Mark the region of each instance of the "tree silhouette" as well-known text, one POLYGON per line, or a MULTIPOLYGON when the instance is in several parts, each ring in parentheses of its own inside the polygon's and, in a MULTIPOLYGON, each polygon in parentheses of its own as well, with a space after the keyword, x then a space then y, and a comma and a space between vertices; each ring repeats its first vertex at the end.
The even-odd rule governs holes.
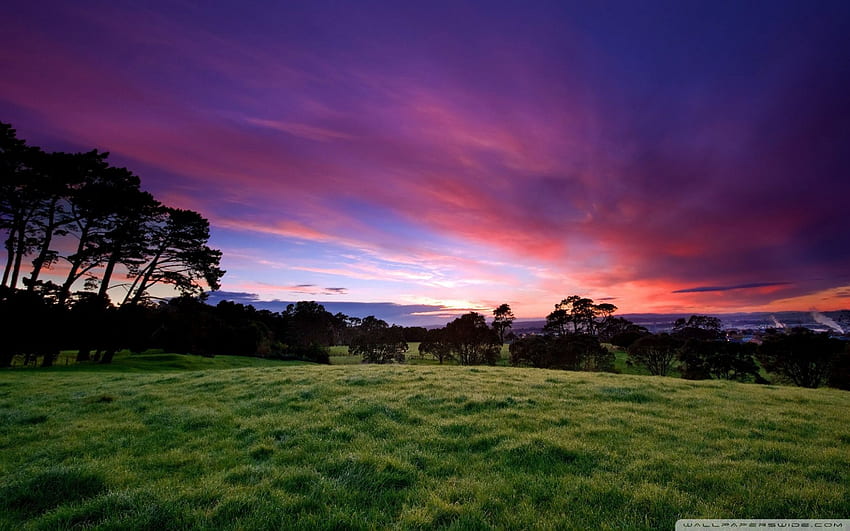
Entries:
POLYGON ((743 381, 761 381, 759 374, 759 367, 754 358, 756 345, 748 343, 735 343, 724 341, 710 341, 691 338, 686 341, 679 351, 678 358, 682 362, 681 369, 682 377, 688 379, 706 379, 710 378, 743 381))
POLYGON ((657 375, 666 376, 672 368, 677 357, 677 350, 679 346, 679 342, 673 337, 667 334, 651 335, 642 337, 637 340, 628 347, 628 358, 635 364, 643 366, 649 370, 650 374, 657 375))
POLYGON ((470 312, 452 321, 446 326, 443 338, 450 348, 451 355, 462 365, 470 365, 485 364, 494 365, 500 355, 501 343, 494 330, 487 326, 484 316, 475 312, 470 312))
POLYGON ((441 364, 448 359, 452 359, 451 346, 445 338, 445 328, 433 329, 427 330, 425 337, 419 344, 418 349, 420 356, 426 355, 430 355, 436 359, 441 364))
POLYGON ((403 362, 409 346, 404 339, 403 329, 398 326, 390 326, 384 321, 373 316, 362 319, 357 335, 352 340, 349 351, 354 355, 361 355, 364 363, 382 363, 403 362))
POLYGON ((17 138, 15 130, 8 124, 0 122, 0 229, 6 232, 4 243, 7 255, 2 280, 2 286, 17 287, 23 257, 32 252, 36 246, 33 222, 44 200, 45 194, 44 187, 38 178, 39 168, 43 163, 44 153, 38 148, 27 146, 25 142, 17 138))
POLYGON ((122 265, 132 272, 136 272, 140 266, 150 258, 151 249, 148 244, 152 227, 158 223, 163 207, 150 193, 129 189, 122 203, 116 206, 111 216, 110 228, 100 239, 101 249, 105 258, 105 266, 100 279, 99 296, 106 297, 117 265, 122 265))
POLYGON ((58 259, 58 253, 52 246, 54 237, 61 237, 68 234, 67 227, 72 220, 68 200, 72 188, 79 183, 81 178, 77 161, 78 155, 62 153, 44 153, 39 157, 40 161, 36 173, 40 195, 33 220, 33 239, 35 246, 36 256, 32 262, 33 268, 29 278, 24 280, 29 291, 34 291, 38 285, 42 270, 51 266, 58 259))
POLYGON ((600 341, 610 343, 622 347, 627 347, 633 342, 639 338, 650 333, 645 327, 639 326, 624 318, 620 317, 608 317, 601 322, 598 328, 598 336, 600 341))
POLYGON ((492 326, 498 335, 500 343, 504 344, 505 334, 511 327, 515 317, 509 305, 505 303, 496 308, 493 312, 494 318, 492 326))
POLYGON ((818 333, 799 327, 791 330, 784 334, 767 335, 757 352, 757 358, 767 371, 780 375, 790 380, 795 384, 802 387, 815 388, 822 384, 829 376, 836 361, 845 349, 845 345, 842 341, 829 337, 829 333, 818 333))
POLYGON ((562 301, 562 303, 555 305, 555 310, 546 316, 546 323, 544 327, 544 333, 551 334, 562 337, 569 333, 569 324, 571 321, 571 316, 562 301))
POLYGON ((156 204, 151 196, 140 191, 140 179, 126 169, 110 167, 106 160, 108 154, 92 151, 79 156, 78 163, 83 177, 81 183, 72 189, 69 198, 71 220, 66 229, 76 243, 69 254, 59 257, 68 263, 69 269, 59 294, 60 302, 67 300, 75 283, 82 278, 87 278, 93 287, 100 283, 102 296, 106 294, 112 272, 120 257, 120 253, 113 249, 117 226, 136 222, 131 218, 137 213, 143 215, 145 209, 133 208, 133 205, 145 204, 151 207, 156 204), (100 281, 94 272, 108 263, 110 258, 114 259, 105 283, 100 281))
POLYGON ((594 304, 594 300, 576 295, 572 295, 564 299, 554 307, 554 311, 547 316, 544 328, 545 333, 562 337, 570 333, 577 334, 581 333, 593 335, 597 333, 600 325, 611 319, 613 314, 618 309, 615 305, 608 303, 594 304), (597 317, 602 317, 601 323, 597 322, 597 317))
POLYGON ((224 273, 218 266, 221 258, 221 252, 210 248, 206 245, 209 238, 209 222, 196 212, 165 207, 160 209, 155 218, 150 218, 148 225, 144 227, 146 234, 145 249, 137 255, 147 257, 147 262, 143 264, 131 264, 130 271, 137 274, 127 292, 124 303, 137 304, 149 295, 148 290, 156 284, 168 284, 173 286, 183 295, 197 295, 203 292, 202 281, 212 290, 218 289, 220 279, 224 273))
POLYGON ((722 322, 719 318, 702 315, 691 315, 688 319, 680 318, 675 321, 673 325, 673 334, 683 340, 694 339, 708 341, 720 340, 723 336, 722 327, 722 322))
POLYGON ((613 371, 614 355, 602 346, 595 336, 587 334, 568 334, 563 336, 529 336, 515 340, 510 347, 510 361, 512 365, 530 365, 534 367, 569 370, 600 371, 613 371))

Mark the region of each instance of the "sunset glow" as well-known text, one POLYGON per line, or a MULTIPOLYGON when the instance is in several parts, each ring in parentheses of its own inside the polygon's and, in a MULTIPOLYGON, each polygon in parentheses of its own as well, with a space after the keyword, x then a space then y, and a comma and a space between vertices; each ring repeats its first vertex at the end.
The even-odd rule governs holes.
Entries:
POLYGON ((695 3, 487 3, 329 2, 232 4, 211 2, 82 2, 15 2, 0 9, 5 28, 0 37, 0 120, 14 124, 20 138, 51 151, 109 150, 111 162, 139 174, 144 187, 172 206, 196 210, 211 221, 211 246, 223 250, 222 296, 243 302, 308 300, 360 303, 364 316, 384 302, 400 305, 396 323, 439 323, 468 310, 488 312, 507 301, 519 318, 543 318, 561 298, 575 293, 619 306, 619 313, 832 310, 850 307, 850 225, 847 220, 850 169, 850 4, 845 2, 695 3))

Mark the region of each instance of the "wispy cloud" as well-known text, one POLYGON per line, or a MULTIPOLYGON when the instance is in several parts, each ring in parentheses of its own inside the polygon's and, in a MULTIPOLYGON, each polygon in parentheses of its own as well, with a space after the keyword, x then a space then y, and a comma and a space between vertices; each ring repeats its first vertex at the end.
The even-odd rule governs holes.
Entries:
POLYGON ((251 124, 268 128, 280 131, 303 138, 323 142, 328 142, 341 139, 352 139, 352 135, 326 128, 299 123, 255 118, 247 118, 246 121, 251 124))
POLYGON ((781 286, 788 286, 792 284, 788 282, 762 282, 760 283, 753 283, 730 286, 705 286, 690 288, 676 290, 671 293, 692 293, 709 292, 724 291, 741 290, 781 286))
MULTIPOLYGON (((322 301, 321 304, 332 313, 342 312, 346 315, 357 317, 364 317, 372 315, 392 323, 404 325, 440 325, 464 312, 460 309, 438 305, 416 304, 403 304, 388 302, 356 302, 322 301)), ((209 294, 208 303, 214 305, 223 300, 252 305, 258 308, 279 312, 285 310, 287 305, 295 301, 276 299, 263 299, 258 293, 217 291, 209 294)))
POLYGON ((25 138, 51 149, 108 149, 116 163, 140 170, 146 187, 169 202, 207 215, 230 263, 224 286, 237 292, 254 277, 284 293, 353 297, 398 290, 398 297, 464 298, 470 301, 512 300, 519 311, 538 316, 566 294, 581 293, 603 300, 613 296, 624 311, 657 308, 753 309, 810 301, 836 308, 846 303, 846 271, 850 270, 850 234, 845 228, 843 199, 850 194, 846 132, 850 127, 850 74, 834 65, 850 63, 845 40, 850 8, 811 4, 791 9, 711 6, 680 6, 665 11, 664 20, 683 22, 657 28, 649 6, 645 24, 632 24, 629 16, 603 18, 590 6, 563 11, 549 5, 517 13, 502 5, 447 14, 438 6, 336 6, 332 14, 321 3, 294 10, 279 6, 250 7, 224 15, 190 4, 84 6, 57 2, 48 9, 26 4, 14 10, 0 40, 0 100, 25 138), (692 11, 729 15, 742 22, 721 34, 692 11), (661 37, 701 46, 671 49, 661 37), (749 282, 751 278, 791 279, 795 282, 749 282), (699 69, 682 66, 699 60, 699 69))

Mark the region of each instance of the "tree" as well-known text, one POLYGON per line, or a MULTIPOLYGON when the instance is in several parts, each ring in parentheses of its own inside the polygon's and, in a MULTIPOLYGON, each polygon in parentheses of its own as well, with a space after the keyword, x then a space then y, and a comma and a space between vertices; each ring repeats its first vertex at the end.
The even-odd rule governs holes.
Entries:
POLYGON ((531 335, 514 340, 509 347, 510 356, 509 360, 511 365, 516 366, 531 366, 537 368, 547 368, 552 365, 551 356, 551 344, 554 336, 531 335))
POLYGON ((418 326, 411 326, 403 328, 405 341, 410 342, 420 342, 426 339, 428 330, 424 327, 418 326))
POLYGON ((76 362, 91 361, 92 350, 99 350, 103 347, 102 342, 104 334, 110 334, 112 330, 101 329, 102 324, 108 320, 108 315, 112 308, 111 304, 108 299, 89 292, 82 292, 74 296, 67 315, 71 324, 70 347, 77 350, 76 362), (91 333, 93 323, 98 323, 98 330, 103 333, 91 333))
POLYGON ((838 339, 830 338, 828 333, 818 333, 799 327, 792 329, 784 334, 775 334, 767 335, 757 352, 757 358, 766 370, 786 378, 801 387, 816 388, 826 381, 832 371, 834 363, 838 360, 845 348, 845 344, 838 339))
POLYGON ((166 223, 161 220, 164 207, 148 193, 131 189, 121 205, 115 209, 111 216, 108 230, 100 239, 101 260, 105 259, 105 265, 100 281, 99 296, 106 297, 111 285, 111 280, 117 265, 123 265, 131 273, 138 274, 141 265, 150 259, 156 245, 148 245, 152 241, 156 241, 155 228, 166 223))
POLYGON ((0 343, 0 367, 9 367, 16 355, 24 355, 25 364, 34 363, 38 357, 43 357, 42 366, 51 366, 60 351, 60 342, 65 336, 65 322, 57 307, 36 293, 4 287, 0 287, 0 321, 3 325, 3 339, 0 343), (46 323, 51 327, 50 333, 45 333, 44 328, 46 323))
POLYGON ((278 337, 287 347, 288 356, 323 363, 329 363, 329 347, 333 341, 336 322, 334 315, 329 312, 320 304, 314 301, 300 301, 295 304, 289 304, 285 311, 281 313, 281 319, 276 328, 278 337))
POLYGON ((683 340, 694 339, 706 341, 714 341, 723 338, 722 326, 722 322, 719 318, 702 315, 691 315, 688 319, 680 318, 675 321, 673 325, 673 335, 683 340))
POLYGON ((588 334, 582 334, 571 337, 569 342, 565 347, 570 351, 574 352, 578 359, 578 370, 600 372, 610 372, 614 371, 614 367, 615 357, 613 353, 603 346, 601 344, 596 336, 588 334))
POLYGON ((595 336, 587 334, 569 334, 565 336, 530 336, 515 340, 510 347, 510 361, 512 365, 529 365, 539 368, 547 368, 569 370, 600 371, 613 371, 614 355, 602 346, 595 336))
POLYGON ((610 303, 602 303, 594 305, 593 310, 595 316, 600 318, 599 322, 595 324, 596 328, 595 334, 599 335, 600 329, 605 326, 610 320, 614 319, 613 315, 619 307, 610 303))
POLYGON ((461 365, 470 365, 485 364, 494 365, 500 356, 501 345, 498 336, 494 330, 487 326, 484 316, 475 312, 470 312, 452 321, 445 327, 444 340, 449 346, 451 354, 461 365))
MULTIPOLYGON (((157 204, 150 195, 140 191, 140 179, 126 169, 110 167, 106 160, 108 153, 93 151, 78 156, 77 161, 81 182, 70 190, 68 201, 71 221, 65 226, 69 236, 76 241, 67 254, 58 256, 69 264, 68 272, 59 293, 60 302, 64 303, 70 295, 73 285, 83 277, 93 289, 100 282, 93 272, 106 264, 114 254, 114 262, 108 277, 121 256, 113 247, 116 226, 138 222, 139 217, 147 217, 157 204)), ((101 283, 101 295, 105 295, 109 282, 101 283)))
POLYGON ((501 305, 493 311, 494 319, 492 325, 493 329, 497 332, 500 341, 503 345, 506 333, 512 326, 512 322, 516 319, 509 305, 505 303, 501 305))
POLYGON ((850 390, 850 343, 848 343, 843 353, 837 355, 833 361, 831 371, 829 376, 828 385, 835 388, 846 390, 850 390))
POLYGON ((559 303, 555 305, 555 310, 547 316, 547 322, 544 328, 545 333, 563 336, 569 333, 578 334, 596 334, 600 326, 612 318, 613 313, 618 309, 615 305, 608 303, 595 304, 594 300, 576 295, 572 295, 564 299, 559 303), (571 332, 569 329, 569 325, 573 326, 571 332), (601 322, 596 319, 601 317, 601 322))
POLYGON ((624 348, 629 346, 634 341, 640 337, 649 333, 647 329, 621 317, 609 317, 602 322, 598 329, 598 336, 600 341, 613 344, 624 348))
POLYGON ((682 377, 688 379, 707 379, 711 378, 741 381, 760 381, 759 368, 754 358, 755 350, 755 345, 747 343, 735 343, 723 341, 706 341, 695 339, 688 339, 679 350, 678 358, 682 363, 680 368, 682 377))
POLYGON ((209 238, 209 222, 196 212, 164 207, 154 224, 147 229, 148 236, 147 249, 136 256, 149 256, 147 263, 141 265, 133 264, 129 270, 137 275, 128 290, 124 302, 135 305, 149 295, 148 290, 156 284, 168 284, 173 286, 183 295, 196 296, 203 292, 202 281, 212 290, 218 289, 220 279, 224 273, 218 266, 221 258, 221 252, 206 246, 209 238))
POLYGON ((556 304, 554 311, 547 315, 546 319, 546 323, 543 330, 547 334, 559 336, 564 336, 570 332, 568 326, 571 321, 570 313, 560 304, 556 304))
POLYGON ((573 301, 571 310, 574 333, 582 332, 589 334, 595 334, 595 328, 596 307, 592 299, 582 297, 573 301))
POLYGON ((385 321, 378 319, 373 316, 368 316, 362 320, 358 333, 353 339, 349 348, 352 354, 362 356, 363 363, 382 363, 405 362, 405 353, 408 349, 408 345, 404 338, 403 328, 396 326, 389 326, 385 321))
POLYGON ((445 338, 445 328, 440 329, 433 329, 427 330, 425 337, 419 344, 418 349, 420 356, 429 355, 437 359, 441 365, 446 360, 452 358, 451 346, 445 338))
POLYGON ((6 262, 3 273, 2 286, 17 288, 18 281, 23 257, 32 252, 37 244, 33 222, 45 200, 45 188, 40 177, 40 171, 45 155, 40 149, 26 145, 24 141, 17 138, 15 130, 8 124, 0 122, 0 229, 6 233, 4 244, 6 251, 6 262))
POLYGON ((40 158, 38 173, 38 184, 42 196, 33 219, 33 232, 36 256, 32 262, 33 268, 29 278, 23 280, 29 291, 34 291, 38 285, 41 272, 50 267, 58 259, 59 253, 53 247, 55 237, 62 237, 68 235, 68 226, 73 220, 70 210, 69 198, 74 187, 78 186, 82 179, 79 161, 83 156, 82 154, 46 153, 40 158))
POLYGON ((637 340, 628 347, 628 359, 634 364, 643 366, 649 370, 650 374, 657 375, 666 376, 672 367, 677 357, 677 350, 679 346, 679 342, 674 338, 667 334, 651 335, 645 336, 637 340))

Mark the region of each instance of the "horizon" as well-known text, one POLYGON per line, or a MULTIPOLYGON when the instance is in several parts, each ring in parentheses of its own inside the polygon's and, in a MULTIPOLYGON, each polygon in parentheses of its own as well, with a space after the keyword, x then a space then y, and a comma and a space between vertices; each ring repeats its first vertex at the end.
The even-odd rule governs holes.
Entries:
MULTIPOLYGON (((346 316, 364 318, 368 316, 374 316, 387 322, 391 325, 412 326, 420 326, 428 328, 442 327, 460 315, 452 312, 442 313, 439 319, 432 317, 431 313, 441 312, 439 308, 426 306, 402 305, 390 302, 365 303, 361 302, 331 301, 314 300, 332 314, 342 313, 346 316)), ((222 301, 229 301, 275 312, 283 312, 287 305, 299 302, 295 300, 260 300, 248 294, 239 294, 212 291, 206 303, 213 306, 222 301)), ((717 317, 727 320, 737 317, 778 316, 783 318, 789 314, 806 314, 813 315, 817 313, 832 314, 850 313, 850 307, 822 312, 814 309, 802 310, 740 312, 696 313, 717 317)), ((613 316, 626 318, 637 323, 643 319, 654 318, 669 318, 670 326, 677 317, 688 317, 694 313, 671 312, 667 313, 637 312, 618 313, 613 316)), ((545 323, 546 315, 540 316, 515 316, 514 328, 519 328, 526 323, 545 323)), ((489 321, 493 320, 492 309, 467 309, 482 314, 489 321)))
POLYGON ((142 186, 173 207, 195 210, 211 221, 211 246, 223 251, 221 292, 242 303, 314 299, 324 305, 363 305, 415 320, 452 318, 472 310, 487 315, 504 302, 525 319, 543 319, 558 301, 574 293, 618 306, 617 315, 765 313, 844 310, 850 307, 850 237, 843 206, 850 194, 850 48, 845 44, 850 8, 847 2, 774 2, 767 5, 580 3, 528 5, 451 3, 340 5, 331 4, 230 6, 226 3, 84 2, 5 5, 1 10, 9 28, 0 38, 0 121, 11 123, 23 140, 51 151, 109 151, 112 165, 125 166, 142 178, 142 186))

